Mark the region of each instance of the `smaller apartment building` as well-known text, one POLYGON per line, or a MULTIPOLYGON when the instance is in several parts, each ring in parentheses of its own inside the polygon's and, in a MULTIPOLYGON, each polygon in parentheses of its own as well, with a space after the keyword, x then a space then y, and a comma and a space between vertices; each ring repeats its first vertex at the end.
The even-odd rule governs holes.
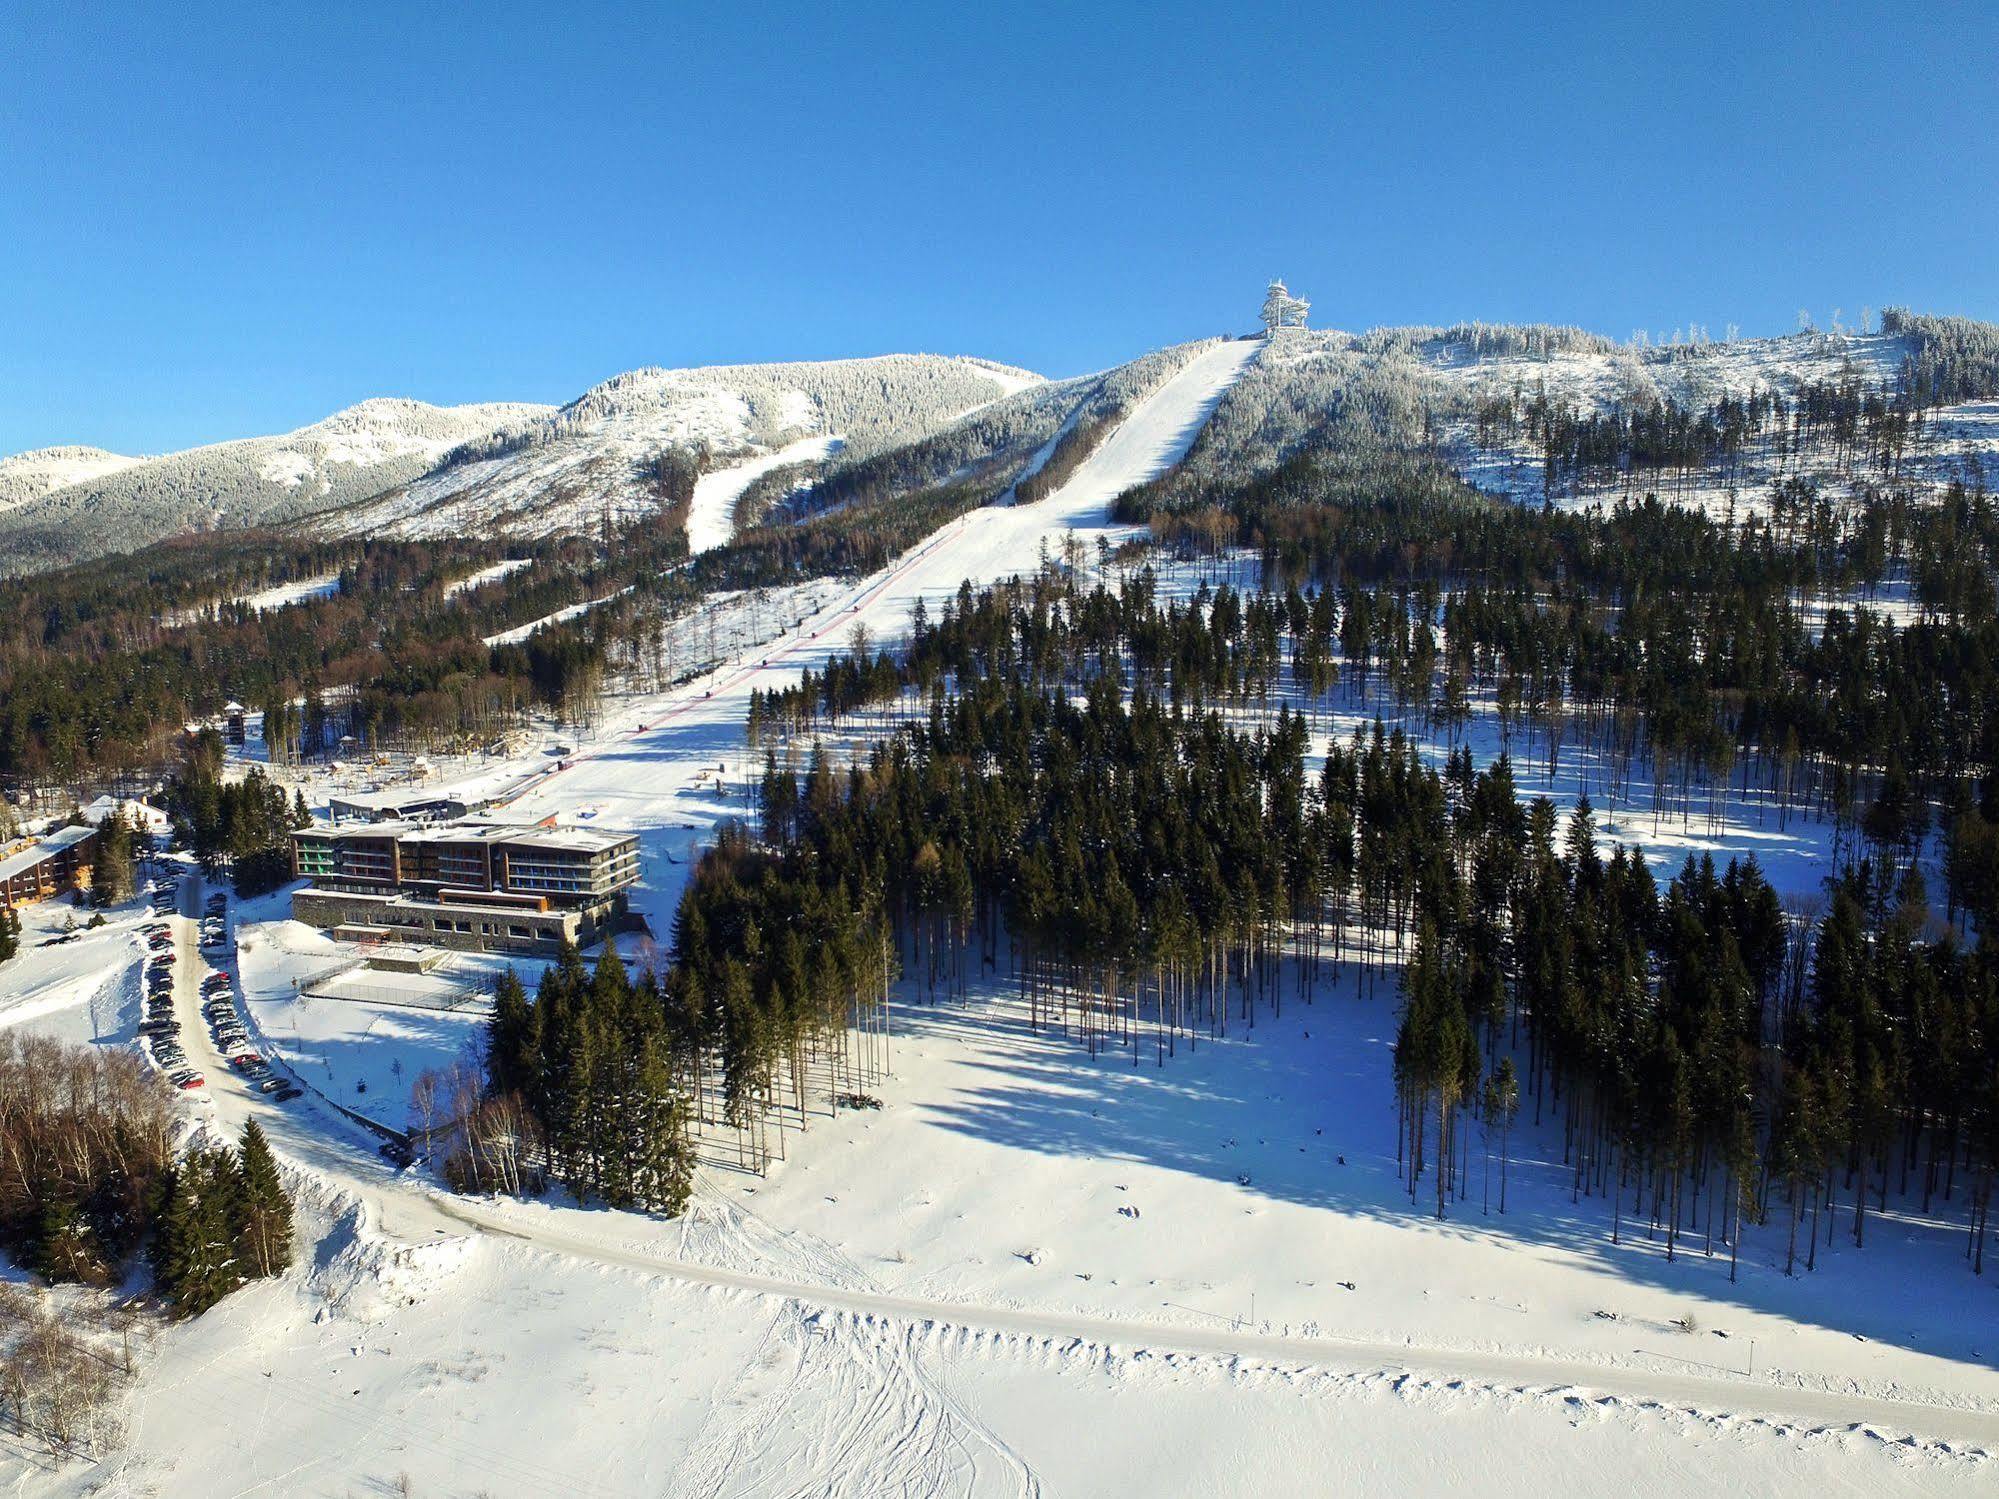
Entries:
POLYGON ((599 830, 461 820, 441 823, 368 823, 304 829, 292 834, 293 873, 314 883, 293 896, 293 917, 355 937, 371 935, 469 950, 546 952, 564 938, 586 946, 616 931, 625 913, 625 889, 638 879, 637 836, 599 830))
POLYGON ((95 858, 97 831, 92 827, 72 826, 58 829, 39 842, 0 861, 0 905, 15 906, 34 904, 89 886, 95 858))

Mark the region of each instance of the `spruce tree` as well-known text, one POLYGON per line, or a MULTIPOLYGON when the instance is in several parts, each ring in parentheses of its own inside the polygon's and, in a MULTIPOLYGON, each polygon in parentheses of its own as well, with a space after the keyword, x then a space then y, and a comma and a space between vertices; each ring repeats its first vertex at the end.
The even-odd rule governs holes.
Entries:
POLYGON ((130 898, 135 885, 135 865, 132 834, 121 811, 115 811, 100 825, 93 855, 91 900, 94 905, 104 907, 118 904, 130 898))
POLYGON ((236 1247, 236 1229, 242 1193, 242 1172, 234 1152, 194 1147, 172 1168, 165 1185, 165 1207, 156 1230, 153 1258, 157 1281, 164 1299, 182 1316, 196 1316, 237 1288, 245 1280, 236 1247))
POLYGON ((293 1204, 283 1185, 270 1145, 254 1117, 246 1124, 240 1151, 241 1194, 237 1204, 237 1239, 240 1260, 258 1275, 268 1277, 281 1273, 291 1262, 293 1243, 293 1204))

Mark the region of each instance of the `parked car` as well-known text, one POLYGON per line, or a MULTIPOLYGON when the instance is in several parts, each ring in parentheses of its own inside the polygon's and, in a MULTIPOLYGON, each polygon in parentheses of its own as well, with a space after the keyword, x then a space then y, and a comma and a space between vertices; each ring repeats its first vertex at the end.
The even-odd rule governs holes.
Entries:
POLYGON ((295 1085, 287 1082, 281 1085, 272 1096, 278 1101, 287 1102, 302 1095, 302 1090, 295 1085))
POLYGON ((189 1072, 177 1079, 177 1085, 184 1091, 196 1089, 205 1086, 205 1078, 200 1072, 189 1072))

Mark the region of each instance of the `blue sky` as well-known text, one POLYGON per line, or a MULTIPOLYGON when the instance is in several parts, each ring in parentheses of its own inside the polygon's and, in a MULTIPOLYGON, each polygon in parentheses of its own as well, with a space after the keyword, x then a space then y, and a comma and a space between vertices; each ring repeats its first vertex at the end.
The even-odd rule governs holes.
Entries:
POLYGON ((1283 273, 1331 326, 1482 319, 1571 321, 1617 336, 1695 322, 1759 333, 1893 303, 1999 319, 1999 18, 1991 4, 1656 7, 1134 5, 463 7, 55 7, 0 0, 0 452, 71 441, 140 453, 297 426, 368 395, 561 401, 630 366, 853 355, 906 349, 978 353, 1059 375, 1097 368, 1171 341, 1251 326, 1263 281, 1283 273))

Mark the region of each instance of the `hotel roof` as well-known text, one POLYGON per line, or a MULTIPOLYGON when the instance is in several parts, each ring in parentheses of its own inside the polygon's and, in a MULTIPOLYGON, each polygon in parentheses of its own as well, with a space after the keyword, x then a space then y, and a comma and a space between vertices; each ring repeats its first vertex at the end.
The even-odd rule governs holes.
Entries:
POLYGON ((47 860, 62 850, 73 846, 92 836, 95 830, 88 827, 70 826, 56 830, 39 843, 0 862, 0 879, 5 879, 24 872, 47 860))
POLYGON ((552 851, 593 853, 611 850, 633 839, 635 834, 598 829, 550 828, 532 824, 463 820, 451 822, 379 822, 356 826, 316 828, 309 831, 322 836, 344 838, 367 837, 391 838, 401 843, 501 844, 552 851))

